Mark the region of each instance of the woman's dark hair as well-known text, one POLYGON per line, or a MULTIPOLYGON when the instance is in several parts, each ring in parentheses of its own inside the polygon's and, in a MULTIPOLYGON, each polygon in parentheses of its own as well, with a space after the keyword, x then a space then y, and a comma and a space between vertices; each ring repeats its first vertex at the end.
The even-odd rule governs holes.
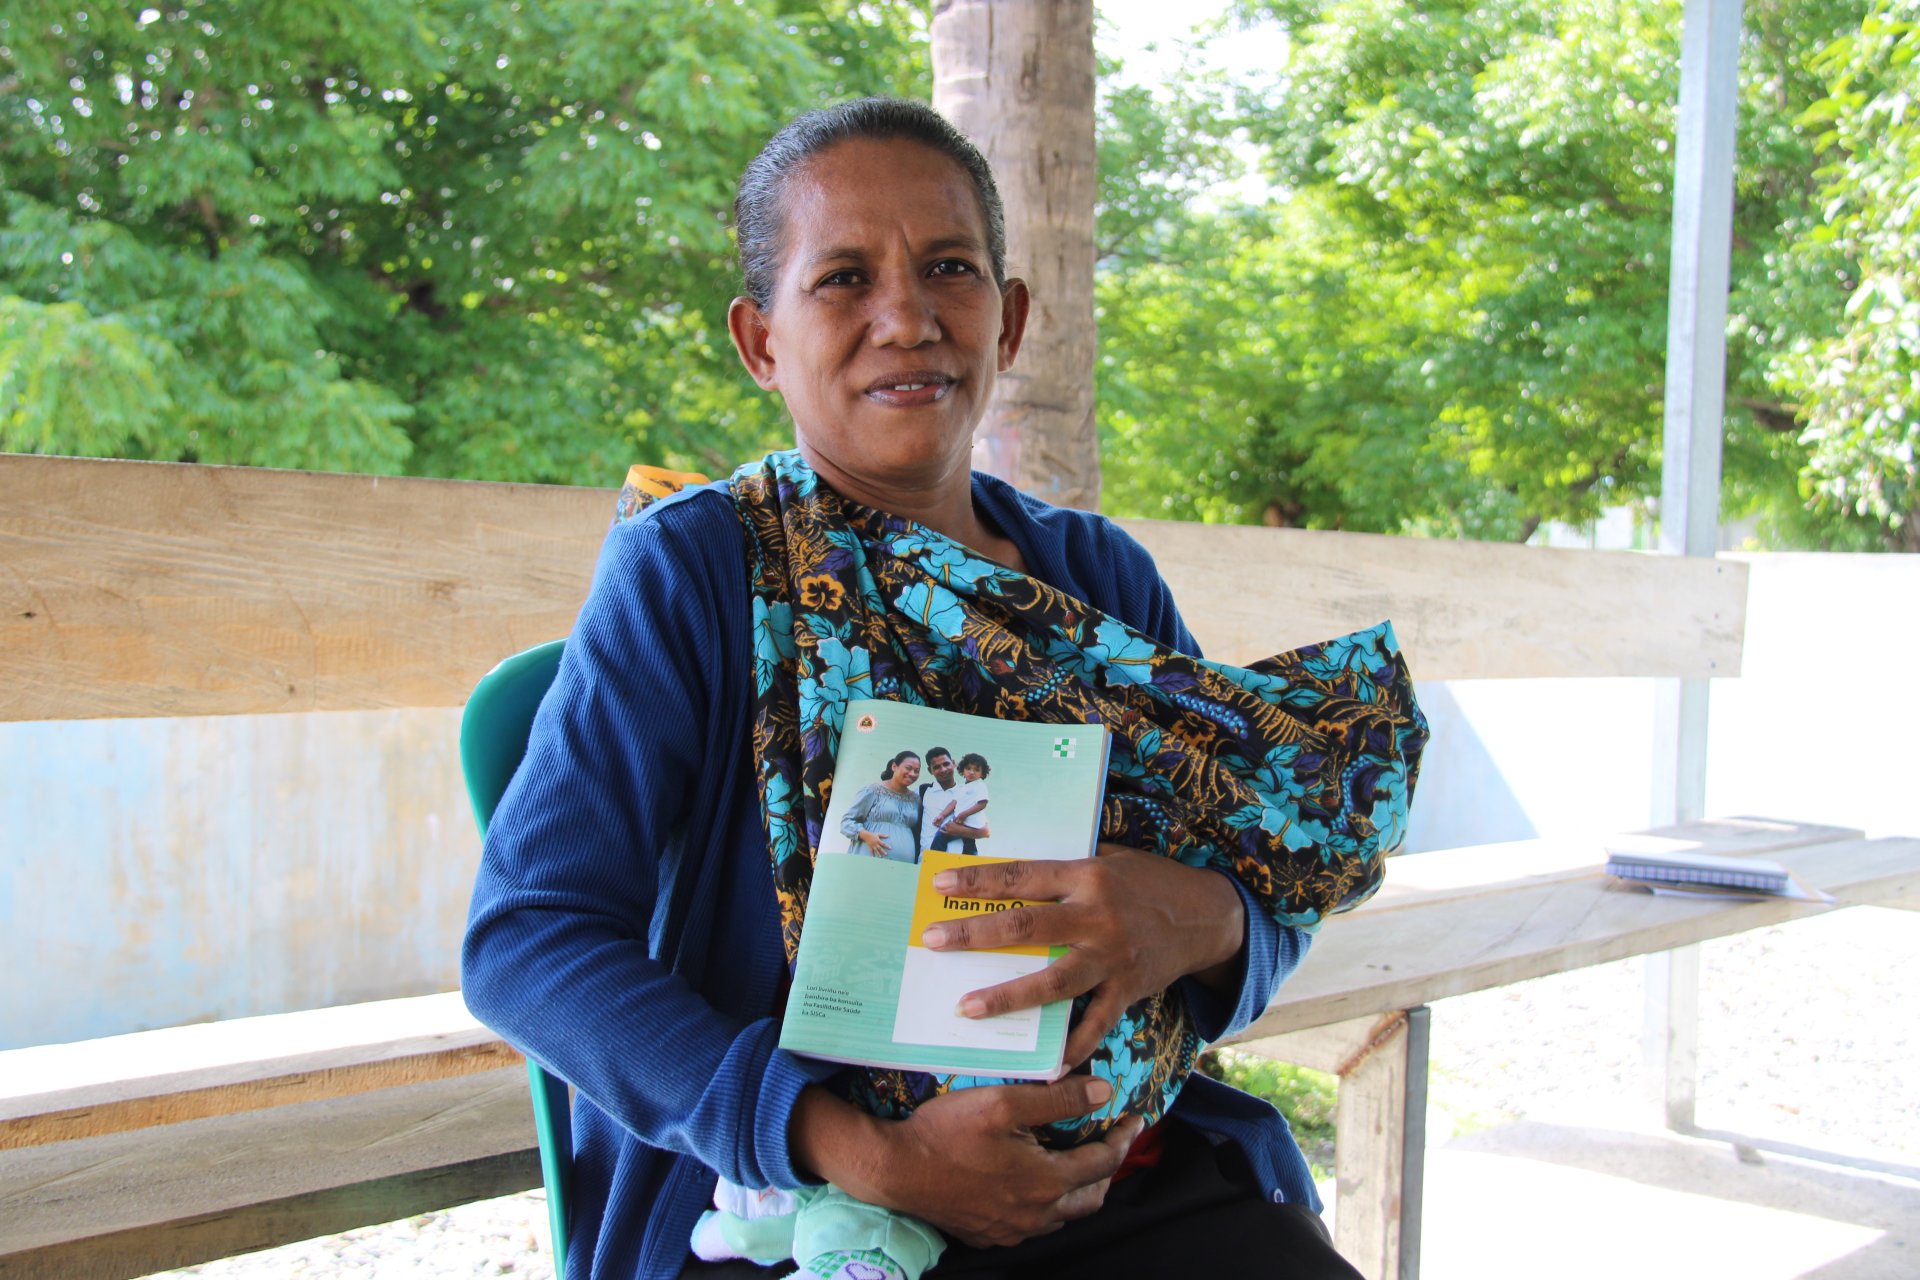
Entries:
POLYGON ((916 752, 909 750, 904 750, 888 761, 880 776, 882 781, 890 780, 896 766, 908 759, 912 759, 918 762, 920 758, 916 752))
POLYGON ((970 178, 986 225, 991 266, 995 282, 1005 290, 1005 222, 1002 204, 988 163, 975 146, 930 106, 911 100, 870 97, 803 114, 780 129, 747 166, 739 182, 734 209, 734 221, 745 292, 763 310, 770 309, 781 249, 786 189, 793 176, 818 154, 843 141, 905 139, 924 144, 956 162, 970 178))
POLYGON ((969 767, 978 767, 984 780, 991 772, 990 766, 984 757, 977 753, 969 752, 960 759, 958 766, 962 771, 969 767))

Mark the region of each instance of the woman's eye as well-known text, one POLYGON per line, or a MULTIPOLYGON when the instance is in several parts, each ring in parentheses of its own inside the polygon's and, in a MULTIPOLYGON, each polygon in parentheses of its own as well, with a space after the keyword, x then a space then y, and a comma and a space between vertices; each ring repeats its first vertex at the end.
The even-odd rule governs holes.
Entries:
POLYGON ((830 273, 819 282, 819 286, 844 286, 859 283, 859 273, 852 269, 842 269, 830 273))
POLYGON ((943 259, 934 263, 931 269, 931 274, 938 275, 954 275, 973 274, 975 269, 972 264, 964 260, 958 259, 943 259))

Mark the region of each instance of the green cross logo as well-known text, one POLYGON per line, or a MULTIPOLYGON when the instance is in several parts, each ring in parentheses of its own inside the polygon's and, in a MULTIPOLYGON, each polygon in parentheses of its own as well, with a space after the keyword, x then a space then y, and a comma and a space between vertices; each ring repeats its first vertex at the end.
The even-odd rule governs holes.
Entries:
POLYGON ((1056 758, 1074 758, 1076 753, 1074 738, 1062 737, 1054 739, 1053 746, 1053 753, 1056 758))

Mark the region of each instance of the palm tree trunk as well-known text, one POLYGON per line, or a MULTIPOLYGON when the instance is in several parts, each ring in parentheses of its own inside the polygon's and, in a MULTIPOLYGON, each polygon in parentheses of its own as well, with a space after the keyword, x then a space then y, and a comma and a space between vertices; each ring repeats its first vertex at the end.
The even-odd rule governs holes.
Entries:
POLYGON ((1093 382, 1096 345, 1093 292, 1096 161, 1094 130, 1095 82, 1092 0, 937 0, 932 28, 933 104, 982 149, 992 165, 1006 206, 1009 273, 1028 281, 1034 308, 1016 368, 1003 376, 978 433, 977 465, 1052 503, 1095 509, 1099 498, 1099 469, 1093 382))

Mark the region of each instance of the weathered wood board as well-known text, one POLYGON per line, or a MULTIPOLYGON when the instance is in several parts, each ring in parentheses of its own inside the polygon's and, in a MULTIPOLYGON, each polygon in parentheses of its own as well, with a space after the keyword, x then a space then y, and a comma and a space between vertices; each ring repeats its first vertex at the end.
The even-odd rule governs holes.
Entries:
POLYGON ((1120 523, 1152 552, 1192 628, 1210 657, 1243 663, 1390 619, 1417 679, 1657 676, 1683 678, 1738 676, 1744 635, 1747 565, 1728 560, 1537 548, 1501 543, 1432 540, 1378 535, 1129 520, 1120 523))
POLYGON ((180 465, 0 455, 0 686, 0 720, 189 715, 460 705, 479 676, 511 652, 568 633, 590 580, 595 552, 612 516, 612 491, 180 465))
POLYGON ((458 992, 277 1015, 229 1020, 0 1053, 0 1152, 357 1094, 521 1065, 520 1055, 471 1018, 458 992))
MULTIPOLYGON (((498 659, 570 630, 612 512, 612 490, 0 455, 0 721, 199 715, 457 705, 498 659)), ((1747 567, 1736 562, 1307 531, 1123 521, 1155 555, 1203 648, 1214 657, 1244 662, 1391 618, 1419 679, 1543 676, 1729 676, 1739 674, 1747 567)))
POLYGON ((1596 864, 1584 877, 1528 882, 1506 892, 1476 893, 1445 891, 1427 901, 1416 895, 1370 903, 1323 926, 1307 961, 1288 981, 1276 1001, 1237 1039, 1246 1041, 1424 1004, 1453 995, 1731 935, 1848 905, 1867 904, 1920 891, 1920 839, 1851 840, 1782 849, 1778 857, 1810 886, 1833 893, 1835 905, 1781 898, 1752 901, 1654 896, 1606 877, 1596 864))
POLYGON ((64 1280, 119 1280, 538 1186, 540 1179, 524 1071, 512 1069, 341 1098, 0 1153, 0 1277, 60 1277, 64 1280))
POLYGON ((1859 839, 1864 833, 1858 829, 1744 816, 1698 820, 1644 832, 1624 833, 1587 839, 1545 838, 1450 849, 1388 859, 1386 881, 1364 909, 1377 910, 1400 904, 1431 904, 1448 898, 1511 893, 1528 885, 1595 877, 1612 848, 1667 852, 1689 852, 1722 856, 1773 856, 1794 848, 1859 839))

